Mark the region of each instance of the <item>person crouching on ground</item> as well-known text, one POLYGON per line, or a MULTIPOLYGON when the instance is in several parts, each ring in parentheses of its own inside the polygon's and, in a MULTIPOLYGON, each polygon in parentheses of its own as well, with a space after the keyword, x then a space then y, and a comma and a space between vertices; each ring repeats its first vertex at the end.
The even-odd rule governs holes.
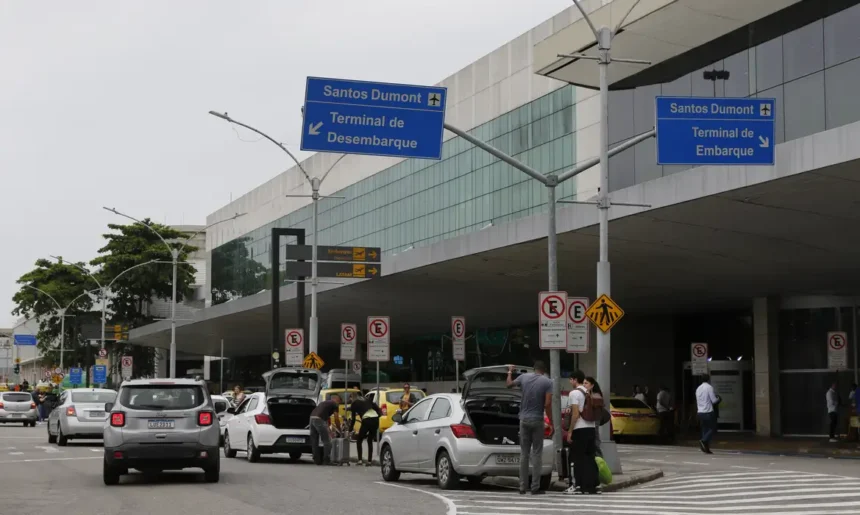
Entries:
POLYGON ((314 454, 318 453, 319 441, 322 439, 324 451, 322 465, 332 465, 331 457, 332 445, 330 425, 332 416, 337 413, 342 402, 341 396, 336 395, 332 395, 330 400, 324 401, 318 404, 316 408, 311 412, 310 419, 310 438, 311 444, 314 454))

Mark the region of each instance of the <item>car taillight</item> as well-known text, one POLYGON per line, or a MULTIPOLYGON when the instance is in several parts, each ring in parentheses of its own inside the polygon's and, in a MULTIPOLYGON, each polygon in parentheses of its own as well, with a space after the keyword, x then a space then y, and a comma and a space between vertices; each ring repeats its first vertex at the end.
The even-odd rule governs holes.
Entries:
POLYGON ((213 413, 208 411, 202 411, 198 413, 198 425, 203 426, 208 426, 212 425, 213 421, 213 413))
POLYGON ((259 425, 271 425, 271 419, 269 415, 267 414, 258 414, 253 418, 255 418, 255 422, 259 425))
POLYGON ((76 416, 76 411, 74 406, 71 406, 66 409, 67 416, 76 416))
POLYGON ((629 416, 627 413, 615 411, 612 411, 611 413, 611 417, 624 418, 628 417, 629 416))
POLYGON ((1 401, 0 403, 0 409, 3 409, 4 407, 4 405, 1 401))
POLYGON ((31 409, 35 409, 36 407, 36 406, 35 402, 31 402, 30 407, 31 409))
POLYGON ((471 425, 463 424, 455 424, 450 426, 453 434, 457 438, 476 438, 475 433, 471 425))
POLYGON ((115 413, 111 413, 110 420, 110 425, 113 427, 123 427, 125 424, 125 414, 122 412, 117 412, 115 413))
POLYGON ((387 403, 383 403, 382 407, 381 405, 381 410, 382 416, 388 416, 387 403))

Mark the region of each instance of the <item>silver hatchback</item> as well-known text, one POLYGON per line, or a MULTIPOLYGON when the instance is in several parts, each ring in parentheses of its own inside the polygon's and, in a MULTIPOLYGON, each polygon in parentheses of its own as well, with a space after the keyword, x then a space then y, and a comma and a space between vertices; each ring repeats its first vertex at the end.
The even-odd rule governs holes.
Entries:
POLYGON ((107 403, 104 410, 110 413, 104 429, 104 457, 103 480, 106 485, 115 485, 131 468, 147 473, 188 468, 202 468, 207 482, 218 482, 220 473, 220 460, 219 449, 220 431, 214 407, 204 382, 185 379, 149 379, 123 382, 115 403, 107 403))
POLYGON ((0 395, 0 423, 23 423, 24 427, 29 426, 34 427, 38 418, 36 407, 31 394, 26 392, 2 392, 0 395))

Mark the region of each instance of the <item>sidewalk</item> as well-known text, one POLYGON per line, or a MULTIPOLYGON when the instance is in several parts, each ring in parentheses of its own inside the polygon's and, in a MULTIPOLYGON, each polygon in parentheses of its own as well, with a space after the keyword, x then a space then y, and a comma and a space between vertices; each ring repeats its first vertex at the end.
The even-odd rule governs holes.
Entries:
MULTIPOLYGON (((794 456, 806 456, 854 459, 860 459, 860 443, 841 440, 836 443, 829 443, 827 438, 791 437, 763 437, 742 433, 718 433, 715 439, 711 444, 712 449, 754 454, 764 454, 794 456)), ((687 437, 678 440, 677 445, 689 447, 699 447, 699 441, 694 437, 687 437)))

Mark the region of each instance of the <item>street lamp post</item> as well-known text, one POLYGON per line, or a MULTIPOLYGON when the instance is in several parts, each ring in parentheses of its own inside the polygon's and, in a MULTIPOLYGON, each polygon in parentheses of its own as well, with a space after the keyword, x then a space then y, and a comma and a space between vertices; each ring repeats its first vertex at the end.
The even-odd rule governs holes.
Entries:
POLYGON ((77 300, 98 290, 94 290, 86 291, 77 296, 64 307, 52 296, 50 294, 43 290, 33 286, 24 284, 24 286, 45 295, 57 306, 57 310, 61 319, 60 350, 60 358, 59 367, 64 370, 64 342, 65 330, 64 332, 66 312, 77 300))
MULTIPOLYGON (((318 276, 318 209, 319 201, 324 198, 334 198, 341 199, 346 198, 341 196, 324 196, 319 194, 321 185, 332 169, 348 154, 342 154, 321 177, 311 177, 293 153, 288 150, 285 146, 268 135, 257 129, 231 118, 226 113, 219 113, 215 111, 209 111, 209 114, 252 131, 272 142, 288 155, 295 163, 311 187, 312 193, 310 197, 312 201, 312 235, 311 282, 311 307, 309 345, 310 352, 318 353, 318 286, 320 282, 318 276)), ((286 195, 286 197, 298 197, 307 198, 307 195, 286 195)))
MULTIPOLYGON (((177 278, 179 259, 181 253, 191 240, 198 235, 205 232, 210 228, 221 223, 233 220, 245 214, 243 213, 237 213, 232 217, 212 223, 188 237, 184 241, 178 249, 170 245, 155 228, 148 224, 129 215, 123 213, 113 208, 103 207, 103 209, 131 220, 144 226, 154 233, 164 244, 168 249, 171 255, 172 273, 171 327, 170 358, 169 378, 176 378, 176 316, 177 294, 177 278)), ((157 262, 154 260, 146 263, 157 262)))

